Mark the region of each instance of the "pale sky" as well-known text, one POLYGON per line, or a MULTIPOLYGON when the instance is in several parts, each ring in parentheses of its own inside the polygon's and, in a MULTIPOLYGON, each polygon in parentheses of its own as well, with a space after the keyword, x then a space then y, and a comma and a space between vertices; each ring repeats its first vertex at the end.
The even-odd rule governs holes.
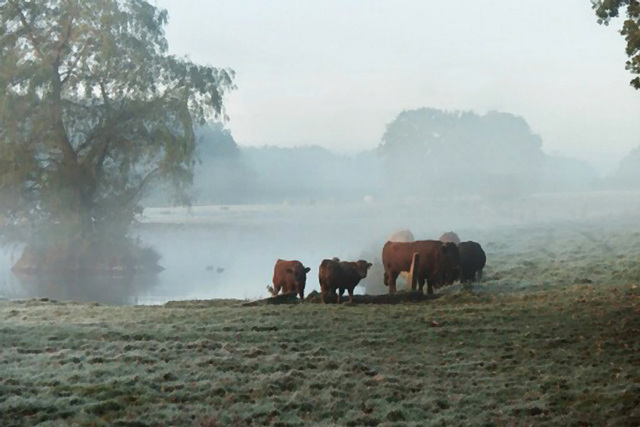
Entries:
POLYGON ((235 69, 237 89, 226 98, 229 127, 237 143, 246 146, 276 145, 281 146, 321 145, 337 153, 353 153, 378 146, 386 125, 403 110, 428 107, 446 110, 472 110, 480 114, 494 110, 520 115, 543 140, 543 151, 588 161, 603 174, 614 170, 619 160, 640 142, 640 92, 628 85, 633 76, 625 68, 625 41, 618 32, 622 21, 616 20, 608 27, 598 25, 589 0, 539 0, 535 1, 489 0, 156 0, 157 5, 169 11, 167 34, 171 53, 187 57, 198 63, 235 69))

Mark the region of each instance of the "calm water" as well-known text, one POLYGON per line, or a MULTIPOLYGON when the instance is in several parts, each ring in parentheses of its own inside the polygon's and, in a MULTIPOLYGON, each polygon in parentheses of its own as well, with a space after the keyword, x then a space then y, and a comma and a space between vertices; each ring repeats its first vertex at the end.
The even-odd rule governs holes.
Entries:
POLYGON ((21 248, 0 248, 0 297, 15 299, 46 297, 60 300, 95 301, 106 304, 161 304, 170 300, 225 298, 253 299, 267 296, 267 286, 271 284, 274 263, 277 258, 298 259, 311 268, 306 292, 319 288, 317 281, 317 267, 322 259, 336 256, 357 259, 365 248, 379 246, 367 229, 371 223, 371 215, 366 212, 368 207, 363 205, 350 208, 351 220, 342 219, 343 209, 320 209, 314 206, 200 207, 188 212, 183 209, 148 209, 142 222, 134 232, 142 241, 156 249, 162 256, 160 264, 166 269, 154 277, 137 277, 133 279, 121 279, 105 277, 63 277, 50 275, 43 277, 16 277, 9 269, 19 257, 21 248))
MULTIPOLYGON (((322 205, 224 206, 194 207, 191 211, 175 208, 148 208, 134 233, 163 256, 159 263, 166 269, 154 277, 137 277, 133 279, 118 279, 103 277, 64 277, 17 278, 9 269, 19 257, 21 247, 0 247, 0 298, 19 299, 38 297, 47 297, 59 300, 96 301, 105 304, 161 304, 171 300, 226 298, 253 299, 266 296, 276 258, 298 259, 311 268, 307 283, 307 293, 319 287, 317 279, 318 266, 323 259, 336 256, 346 260, 366 259, 375 262, 388 235, 396 230, 410 228, 418 239, 437 238, 443 231, 456 230, 464 241, 478 239, 491 234, 490 229, 557 220, 574 221, 613 217, 617 215, 637 216, 640 212, 640 193, 601 193, 582 195, 550 195, 506 202, 471 199, 417 204, 412 202, 389 204, 358 202, 348 205, 322 205)), ((369 280, 383 280, 373 277, 369 280)))

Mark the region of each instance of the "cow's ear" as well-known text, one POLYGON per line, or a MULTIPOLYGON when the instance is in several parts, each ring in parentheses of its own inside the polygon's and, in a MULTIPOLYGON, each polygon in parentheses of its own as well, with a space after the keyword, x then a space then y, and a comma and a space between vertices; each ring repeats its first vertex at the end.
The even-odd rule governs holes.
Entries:
POLYGON ((367 269, 371 268, 373 265, 372 263, 367 263, 367 269))
POLYGON ((292 274, 293 272, 292 268, 288 268, 287 267, 286 272, 292 274))
POLYGON ((304 271, 306 272, 304 273, 307 273, 312 269, 309 267, 305 267, 304 271))

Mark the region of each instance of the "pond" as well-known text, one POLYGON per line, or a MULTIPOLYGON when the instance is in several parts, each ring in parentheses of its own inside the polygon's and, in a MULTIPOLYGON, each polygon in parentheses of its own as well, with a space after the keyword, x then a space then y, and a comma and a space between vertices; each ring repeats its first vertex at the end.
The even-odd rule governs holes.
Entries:
POLYGON ((122 305, 133 304, 161 304, 171 300, 223 298, 255 299, 268 296, 267 286, 271 285, 274 264, 277 259, 298 259, 311 268, 308 279, 307 292, 319 288, 317 281, 317 267, 324 258, 339 256, 345 259, 360 257, 363 249, 375 245, 376 241, 366 229, 369 223, 366 212, 351 208, 346 210, 322 209, 312 206, 225 206, 195 207, 190 211, 174 208, 155 208, 145 210, 145 215, 133 232, 143 243, 156 249, 162 257, 159 263, 165 270, 154 276, 121 278, 98 276, 16 276, 9 270, 20 255, 21 247, 0 247, 0 297, 15 299, 45 297, 60 300, 95 301, 104 304, 122 305), (340 218, 340 212, 349 211, 353 221, 340 218))
MULTIPOLYGON (((225 298, 252 299, 268 296, 267 286, 271 285, 274 264, 277 259, 297 259, 311 268, 307 281, 306 293, 319 289, 317 276, 319 263, 324 259, 337 256, 344 260, 366 259, 375 264, 388 235, 397 230, 410 229, 418 239, 436 239, 445 231, 456 230, 463 240, 484 241, 499 238, 505 229, 536 224, 543 227, 553 221, 569 223, 614 218, 618 216, 637 216, 640 211, 640 192, 535 195, 525 199, 503 201, 468 198, 417 202, 413 200, 388 203, 360 200, 351 204, 298 204, 222 206, 198 206, 188 210, 183 208, 147 208, 132 233, 161 254, 160 264, 166 269, 155 276, 128 278, 98 277, 16 277, 9 269, 20 255, 20 247, 0 246, 0 298, 16 299, 46 297, 59 300, 96 301, 103 304, 123 305, 132 304, 162 304, 170 300, 225 298)), ((368 277, 362 284, 374 283, 380 289, 382 279, 379 266, 374 265, 375 277, 368 277)), ((360 285, 355 292, 365 292, 360 285)))

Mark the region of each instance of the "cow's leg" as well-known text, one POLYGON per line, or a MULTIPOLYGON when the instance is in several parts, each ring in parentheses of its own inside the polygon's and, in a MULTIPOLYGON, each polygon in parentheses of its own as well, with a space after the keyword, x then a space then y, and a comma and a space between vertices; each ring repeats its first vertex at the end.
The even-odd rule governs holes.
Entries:
POLYGON ((425 281, 425 277, 423 276, 419 276, 417 279, 418 284, 419 288, 419 292, 422 294, 424 293, 423 288, 424 290, 425 281))
POLYGON ((325 304, 330 302, 332 300, 333 292, 332 288, 328 285, 326 285, 325 291, 323 294, 323 301, 325 304))
POLYGON ((433 289, 434 284, 434 280, 430 278, 428 279, 427 280, 427 295, 433 295, 434 291, 434 287, 433 289))
POLYGON ((330 295, 331 293, 332 302, 335 298, 336 301, 338 298, 338 288, 334 288, 332 285, 330 295))
POLYGON ((396 280, 399 274, 399 272, 392 272, 389 276, 389 285, 388 283, 389 290, 389 294, 395 294, 396 292, 396 280))
POLYGON ((353 298, 354 296, 353 291, 354 293, 354 288, 350 288, 352 287, 348 288, 349 298, 349 300, 352 304, 353 302, 353 298))
POLYGON ((280 283, 274 283, 273 292, 272 291, 273 296, 277 296, 278 295, 280 291, 281 285, 280 283))
POLYGON ((327 283, 321 283, 321 294, 323 302, 325 305, 327 303, 330 290, 326 284, 327 283))
POLYGON ((337 299, 337 303, 340 304, 342 299, 342 296, 344 292, 345 288, 341 287, 339 287, 337 299))
POLYGON ((301 302, 304 302, 304 287, 299 287, 299 295, 301 302))

